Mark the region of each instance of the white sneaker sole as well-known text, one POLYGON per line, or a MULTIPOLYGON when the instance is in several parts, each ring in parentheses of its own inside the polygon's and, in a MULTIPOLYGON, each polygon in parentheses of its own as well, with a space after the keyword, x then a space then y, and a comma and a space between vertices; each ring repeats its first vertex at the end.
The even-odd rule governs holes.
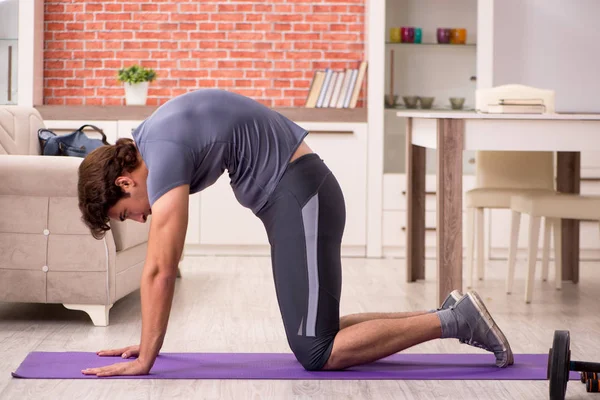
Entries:
POLYGON ((504 348, 508 355, 507 360, 507 364, 499 367, 505 367, 514 363, 514 357, 510 345, 502 331, 499 328, 491 316, 480 297, 475 291, 469 291, 465 296, 469 296, 475 306, 484 318, 486 323, 492 332, 499 342, 501 342, 504 348))

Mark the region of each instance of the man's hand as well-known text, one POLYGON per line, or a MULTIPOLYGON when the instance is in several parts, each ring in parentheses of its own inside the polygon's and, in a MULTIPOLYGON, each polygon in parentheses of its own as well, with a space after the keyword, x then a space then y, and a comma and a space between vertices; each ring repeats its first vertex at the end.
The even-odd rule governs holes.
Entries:
POLYGON ((143 364, 137 358, 136 360, 127 362, 118 363, 110 365, 104 367, 94 368, 89 368, 81 371, 85 375, 95 375, 99 377, 112 376, 135 375, 147 375, 149 372, 151 367, 143 364))
POLYGON ((101 350, 97 352, 97 355, 102 356, 120 356, 123 358, 137 357, 139 354, 140 345, 131 345, 133 346, 123 347, 125 348, 106 350, 101 350))

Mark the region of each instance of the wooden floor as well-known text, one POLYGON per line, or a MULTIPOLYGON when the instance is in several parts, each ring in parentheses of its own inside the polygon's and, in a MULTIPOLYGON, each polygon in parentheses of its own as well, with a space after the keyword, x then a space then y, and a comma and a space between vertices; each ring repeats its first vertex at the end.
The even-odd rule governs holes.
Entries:
MULTIPOLYGON (((548 383, 544 381, 531 382, 491 381, 299 381, 123 380, 15 380, 10 375, 30 351, 91 351, 139 343, 140 313, 139 296, 136 292, 117 303, 110 312, 110 327, 94 327, 84 313, 65 309, 60 305, 0 304, 0 399, 266 399, 543 399, 548 398, 548 383)), ((168 333, 162 350, 166 352, 289 352, 276 302, 268 258, 186 258, 182 266, 183 278, 178 281, 168 333)), ((495 319, 507 336, 515 353, 547 353, 555 329, 570 329, 572 359, 600 360, 599 263, 583 263, 579 285, 564 283, 562 291, 553 290, 553 282, 536 281, 534 303, 527 305, 523 303, 524 269, 518 269, 514 295, 504 294, 504 262, 492 261, 486 266, 487 280, 477 283, 477 288, 495 319)), ((408 284, 404 280, 404 260, 344 259, 344 286, 341 305, 343 314, 372 311, 403 311, 435 308, 435 264, 429 260, 427 268, 428 281, 408 284)), ((436 340, 406 350, 413 352, 482 352, 455 340, 436 340)), ((600 394, 587 394, 582 384, 577 381, 569 383, 567 399, 600 399, 600 394)))

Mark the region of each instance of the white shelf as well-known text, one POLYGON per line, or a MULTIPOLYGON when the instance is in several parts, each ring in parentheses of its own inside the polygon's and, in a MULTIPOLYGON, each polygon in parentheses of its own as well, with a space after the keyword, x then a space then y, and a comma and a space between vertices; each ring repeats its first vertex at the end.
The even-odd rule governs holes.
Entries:
POLYGON ((476 48, 477 44, 475 43, 458 44, 430 43, 412 43, 394 42, 386 41, 386 45, 403 46, 418 47, 420 46, 425 47, 429 47, 433 46, 434 47, 457 48, 476 48))

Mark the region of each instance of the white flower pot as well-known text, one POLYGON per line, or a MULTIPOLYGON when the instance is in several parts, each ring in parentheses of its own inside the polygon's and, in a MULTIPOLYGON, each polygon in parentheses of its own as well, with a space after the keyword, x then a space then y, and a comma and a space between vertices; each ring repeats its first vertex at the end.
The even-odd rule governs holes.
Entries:
POLYGON ((142 82, 133 84, 129 83, 125 83, 126 105, 146 105, 147 96, 148 92, 148 88, 149 82, 142 82))

